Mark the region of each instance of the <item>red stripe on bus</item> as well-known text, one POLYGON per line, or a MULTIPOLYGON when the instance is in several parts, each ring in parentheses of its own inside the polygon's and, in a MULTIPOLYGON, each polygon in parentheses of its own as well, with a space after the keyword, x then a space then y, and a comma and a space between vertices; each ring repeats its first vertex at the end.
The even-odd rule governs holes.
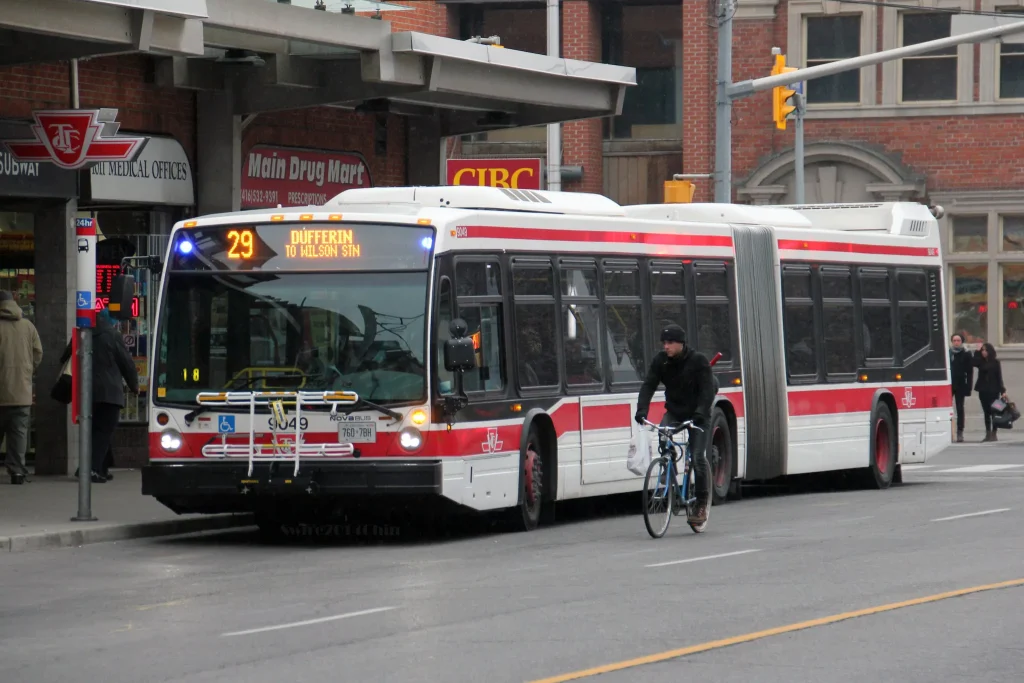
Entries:
POLYGON ((934 247, 910 247, 855 243, 779 239, 778 244, 779 250, 833 252, 926 257, 938 257, 938 249, 934 247))
POLYGON ((839 414, 849 412, 866 412, 870 410, 873 397, 879 389, 886 388, 894 395, 897 411, 937 408, 950 408, 952 404, 951 387, 947 385, 914 385, 887 387, 873 385, 860 388, 829 389, 805 391, 790 391, 788 397, 789 413, 791 417, 839 414))
POLYGON ((720 247, 732 248, 733 244, 732 238, 728 236, 633 232, 620 231, 581 230, 480 226, 459 226, 466 231, 465 237, 472 238, 510 239, 540 241, 556 241, 606 243, 624 243, 658 245, 720 247))

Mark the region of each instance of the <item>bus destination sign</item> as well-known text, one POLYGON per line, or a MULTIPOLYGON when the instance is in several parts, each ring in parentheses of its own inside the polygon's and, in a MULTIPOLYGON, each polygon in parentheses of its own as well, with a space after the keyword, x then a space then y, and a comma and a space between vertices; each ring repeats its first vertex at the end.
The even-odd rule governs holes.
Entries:
POLYGON ((347 224, 341 225, 272 223, 240 226, 214 226, 180 231, 175 238, 172 268, 176 270, 303 271, 315 270, 405 270, 426 268, 432 252, 434 229, 426 225, 347 224))

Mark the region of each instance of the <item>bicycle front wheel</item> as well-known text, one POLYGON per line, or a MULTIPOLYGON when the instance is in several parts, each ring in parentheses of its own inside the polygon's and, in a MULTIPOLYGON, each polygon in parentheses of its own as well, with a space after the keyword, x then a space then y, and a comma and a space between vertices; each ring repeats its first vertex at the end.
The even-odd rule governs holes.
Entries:
POLYGON ((665 457, 653 458, 648 468, 645 478, 643 493, 644 521, 649 534, 654 538, 661 538, 666 532, 670 523, 675 494, 672 478, 670 478, 670 460, 665 457))

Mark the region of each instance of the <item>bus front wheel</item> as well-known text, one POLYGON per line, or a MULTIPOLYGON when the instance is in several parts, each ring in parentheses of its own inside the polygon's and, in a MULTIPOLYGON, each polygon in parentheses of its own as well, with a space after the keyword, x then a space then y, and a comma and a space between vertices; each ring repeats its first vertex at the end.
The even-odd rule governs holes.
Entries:
POLYGON ((514 513, 517 527, 524 531, 533 531, 539 524, 543 502, 543 481, 544 455, 539 430, 536 424, 532 424, 524 450, 521 456, 520 479, 520 501, 514 513))

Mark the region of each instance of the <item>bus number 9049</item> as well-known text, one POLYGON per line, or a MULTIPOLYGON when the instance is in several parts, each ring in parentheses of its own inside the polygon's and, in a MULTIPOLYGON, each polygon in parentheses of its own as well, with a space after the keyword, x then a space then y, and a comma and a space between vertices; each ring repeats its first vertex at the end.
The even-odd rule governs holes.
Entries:
MULTIPOLYGON (((293 416, 289 422, 279 422, 274 417, 270 417, 268 421, 269 428, 272 430, 294 430, 296 426, 296 421, 293 416)), ((308 429, 308 418, 302 417, 300 421, 300 429, 304 430, 308 429)))

